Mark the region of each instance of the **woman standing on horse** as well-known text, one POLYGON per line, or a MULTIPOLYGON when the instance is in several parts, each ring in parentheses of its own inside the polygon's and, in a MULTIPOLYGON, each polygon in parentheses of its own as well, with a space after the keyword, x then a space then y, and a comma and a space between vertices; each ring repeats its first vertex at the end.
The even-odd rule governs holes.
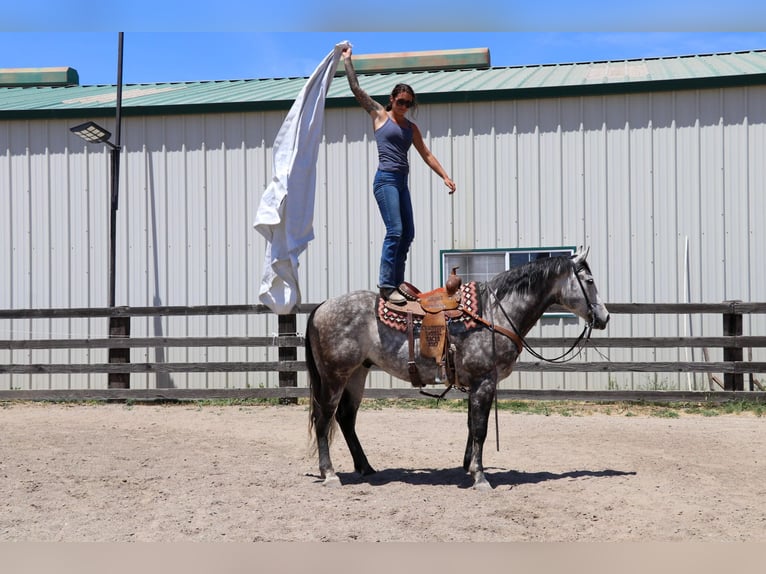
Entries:
POLYGON ((360 87, 351 59, 352 52, 350 47, 343 50, 342 55, 349 85, 358 102, 371 115, 378 152, 379 163, 373 185, 374 195, 386 228, 381 257, 378 286, 382 297, 394 304, 403 304, 407 301, 397 288, 404 281, 405 265, 409 248, 414 238, 414 224, 411 199, 408 184, 409 163, 407 154, 411 144, 415 147, 427 165, 443 179, 451 195, 457 188, 437 159, 428 148, 417 125, 405 117, 410 108, 416 105, 414 90, 407 84, 397 84, 389 97, 389 103, 385 108, 371 97, 360 87))

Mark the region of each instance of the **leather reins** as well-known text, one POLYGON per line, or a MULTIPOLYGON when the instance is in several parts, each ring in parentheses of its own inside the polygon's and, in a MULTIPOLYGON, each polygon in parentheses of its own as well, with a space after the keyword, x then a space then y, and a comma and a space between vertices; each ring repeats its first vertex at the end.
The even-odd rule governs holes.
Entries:
POLYGON ((486 284, 487 292, 496 300, 498 307, 512 328, 513 332, 482 320, 481 322, 486 325, 491 329, 508 337, 516 344, 519 354, 521 353, 522 347, 539 360, 551 363, 561 363, 570 361, 579 356, 582 350, 581 341, 590 339, 592 331, 594 319, 593 305, 588 296, 585 288, 579 276, 579 272, 586 267, 581 266, 573 271, 582 292, 588 309, 588 323, 584 326, 583 330, 569 349, 557 357, 551 358, 546 358, 536 351, 532 349, 508 315, 500 300, 491 288, 486 284), (577 353, 568 358, 564 358, 575 350, 579 345, 579 349, 577 353))

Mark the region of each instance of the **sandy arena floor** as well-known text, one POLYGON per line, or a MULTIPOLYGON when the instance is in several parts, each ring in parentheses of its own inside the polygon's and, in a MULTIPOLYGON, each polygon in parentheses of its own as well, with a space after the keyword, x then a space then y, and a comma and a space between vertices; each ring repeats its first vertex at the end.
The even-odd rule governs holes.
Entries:
POLYGON ((345 486, 331 490, 320 485, 315 457, 310 450, 306 406, 237 406, 7 403, 0 408, 0 472, 4 495, 0 501, 0 541, 151 541, 174 542, 227 541, 420 541, 425 542, 474 541, 766 541, 766 418, 746 415, 660 417, 619 413, 552 416, 499 412, 500 447, 497 451, 493 427, 485 449, 487 475, 495 490, 486 493, 471 490, 471 480, 461 467, 466 434, 466 413, 450 410, 389 408, 360 411, 357 429, 371 463, 379 472, 365 481, 355 474, 340 432, 333 446, 333 461, 345 486))

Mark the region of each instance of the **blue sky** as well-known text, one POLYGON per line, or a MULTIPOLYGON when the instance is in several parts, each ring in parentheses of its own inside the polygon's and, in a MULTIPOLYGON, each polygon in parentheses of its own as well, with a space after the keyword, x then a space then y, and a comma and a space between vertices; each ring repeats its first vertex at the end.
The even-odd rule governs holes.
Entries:
MULTIPOLYGON (((126 31, 124 35, 123 80, 126 84, 138 83, 308 76, 335 44, 343 40, 350 40, 356 54, 468 48, 489 48, 492 66, 510 66, 620 59, 646 58, 759 49, 766 49, 766 32, 733 31, 729 32, 631 32, 535 31, 513 32, 332 32, 187 32, 183 31, 145 32, 126 31)), ((84 32, 63 32, 36 30, 27 32, 0 31, 0 68, 69 66, 78 70, 81 85, 116 83, 118 33, 114 31, 84 32)))
POLYGON ((266 31, 295 32, 344 30, 425 32, 462 30, 469 31, 700 31, 708 30, 753 31, 765 30, 766 3, 756 0, 728 0, 724 3, 705 0, 643 0, 639 2, 621 2, 613 0, 546 0, 542 3, 523 0, 412 0, 408 2, 384 2, 368 0, 216 0, 212 2, 195 2, 175 0, 139 0, 121 1, 89 0, 23 0, 5 2, 0 23, 0 31, 122 30, 129 31, 215 31, 248 32, 266 31))

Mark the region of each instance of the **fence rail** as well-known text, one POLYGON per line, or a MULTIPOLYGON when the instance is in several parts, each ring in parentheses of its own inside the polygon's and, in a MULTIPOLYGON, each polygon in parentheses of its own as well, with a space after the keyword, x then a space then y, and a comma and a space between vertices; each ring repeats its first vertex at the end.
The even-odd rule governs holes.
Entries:
MULTIPOLYGON (((267 314, 272 313, 265 305, 232 305, 0 310, 0 319, 76 319, 106 317, 110 319, 110 338, 44 339, 22 339, 0 340, 0 350, 110 349, 109 363, 68 364, 56 363, 0 364, 0 374, 79 374, 104 373, 110 377, 108 390, 0 390, 0 400, 71 399, 105 398, 166 399, 238 397, 263 398, 293 398, 307 396, 307 389, 296 387, 297 373, 306 370, 306 362, 297 360, 297 347, 303 346, 303 338, 296 334, 296 314, 309 314, 317 304, 297 305, 292 315, 279 315, 279 333, 274 337, 130 337, 130 318, 135 317, 153 317, 267 314), (130 373, 168 373, 173 372, 279 372, 279 389, 129 389, 130 373), (130 363, 129 352, 130 348, 160 348, 165 347, 278 347, 279 361, 243 362, 174 362, 130 363)), ((500 390, 499 397, 570 398, 574 400, 669 400, 728 400, 735 392, 738 399, 753 398, 762 399, 764 387, 753 373, 766 373, 766 362, 743 360, 744 349, 766 348, 766 336, 742 336, 742 315, 766 313, 766 303, 729 301, 721 303, 643 304, 639 303, 609 303, 610 314, 649 315, 717 314, 722 316, 724 336, 709 337, 592 337, 589 344, 598 348, 723 348, 724 361, 588 362, 550 363, 538 361, 519 361, 513 369, 518 372, 643 372, 706 373, 722 390, 713 392, 590 391, 544 391, 500 390), (744 374, 750 374, 750 393, 744 389, 744 374), (711 373, 723 373, 723 383, 711 373)), ((417 396, 417 389, 369 389, 366 395, 395 398, 417 396)), ((569 347, 572 339, 562 338, 528 338, 532 347, 569 347)))

